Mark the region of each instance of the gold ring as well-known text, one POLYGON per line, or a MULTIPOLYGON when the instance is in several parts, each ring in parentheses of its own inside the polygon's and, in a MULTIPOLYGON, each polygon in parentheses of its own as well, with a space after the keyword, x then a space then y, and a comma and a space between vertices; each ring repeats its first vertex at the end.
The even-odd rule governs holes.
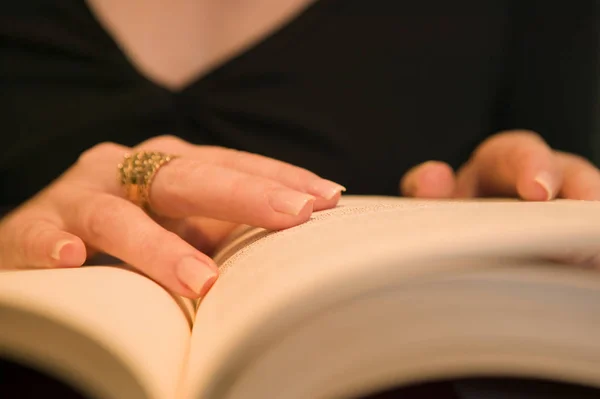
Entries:
POLYGON ((118 164, 118 169, 119 181, 124 188, 126 198, 135 204, 147 211, 151 211, 149 197, 151 186, 155 176, 160 168, 169 162, 178 157, 178 156, 155 151, 140 151, 132 154, 126 154, 122 162, 118 164))

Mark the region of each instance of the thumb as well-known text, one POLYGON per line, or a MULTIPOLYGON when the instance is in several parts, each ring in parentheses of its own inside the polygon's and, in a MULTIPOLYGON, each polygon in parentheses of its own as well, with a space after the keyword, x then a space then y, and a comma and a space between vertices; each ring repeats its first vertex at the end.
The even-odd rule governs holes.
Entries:
POLYGON ((17 214, 8 216, 0 225, 0 244, 2 249, 0 253, 0 269, 58 267, 75 267, 80 266, 86 261, 86 249, 82 240, 76 236, 60 229, 58 225, 48 220, 36 218, 28 218, 25 214, 17 214))
POLYGON ((400 191, 403 196, 426 198, 447 198, 451 197, 454 190, 455 180, 453 169, 448 164, 438 161, 428 161, 411 168, 402 178, 400 182, 400 191))
POLYGON ((464 181, 477 188, 477 196, 517 196, 526 200, 542 201, 555 198, 562 184, 562 171, 555 152, 537 134, 527 131, 511 131, 493 136, 481 144, 467 164, 469 166, 459 171, 458 181, 459 191, 464 181))

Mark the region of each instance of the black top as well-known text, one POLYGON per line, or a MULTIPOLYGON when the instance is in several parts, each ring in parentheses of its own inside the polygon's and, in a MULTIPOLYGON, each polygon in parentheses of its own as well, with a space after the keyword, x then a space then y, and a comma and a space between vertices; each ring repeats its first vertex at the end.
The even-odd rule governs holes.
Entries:
POLYGON ((82 0, 23 0, 2 3, 0 20, 0 205, 16 205, 43 187, 77 159, 79 153, 97 143, 110 140, 131 146, 153 135, 174 134, 196 143, 216 144, 256 152, 298 164, 346 185, 351 193, 396 194, 398 180, 409 167, 429 159, 443 160, 459 167, 476 145, 493 132, 511 128, 528 128, 538 131, 556 148, 591 156, 591 136, 598 107, 598 1, 590 0, 554 2, 538 1, 424 0, 411 2, 394 0, 319 0, 286 26, 177 93, 162 89, 138 74, 109 35, 102 28, 82 0))

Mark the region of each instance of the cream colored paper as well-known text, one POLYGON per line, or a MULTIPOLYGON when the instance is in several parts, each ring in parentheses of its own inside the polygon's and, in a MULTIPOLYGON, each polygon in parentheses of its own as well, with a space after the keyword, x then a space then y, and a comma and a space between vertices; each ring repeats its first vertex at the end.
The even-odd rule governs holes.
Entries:
POLYGON ((0 352, 42 366, 50 373, 58 373, 63 378, 104 398, 133 399, 145 397, 134 386, 141 386, 146 392, 147 398, 162 399, 175 397, 188 349, 190 332, 190 304, 173 297, 158 285, 147 278, 131 271, 115 267, 94 266, 77 269, 64 269, 8 272, 0 274, 0 315, 13 315, 0 326, 0 352), (33 315, 42 319, 46 318, 69 328, 74 334, 66 334, 64 330, 50 326, 43 330, 33 330, 38 323, 19 316, 19 312, 25 315, 33 315), (113 374, 113 360, 123 365, 129 372, 132 379, 128 380, 121 375, 113 374), (80 342, 79 336, 91 338, 91 342, 80 342))
POLYGON ((199 307, 193 332, 185 389, 193 398, 220 397, 225 394, 237 376, 260 352, 263 348, 305 317, 327 306, 384 286, 387 282, 462 269, 461 264, 449 265, 447 260, 456 257, 494 257, 509 256, 527 258, 558 257, 568 253, 594 251, 600 247, 600 202, 560 201, 537 203, 501 200, 467 201, 432 201, 378 198, 347 198, 338 209, 317 213, 309 223, 281 232, 270 233, 260 229, 253 229, 243 232, 216 256, 222 263, 222 275, 199 307))
MULTIPOLYGON (((199 304, 190 338, 193 302, 172 296, 157 284, 134 272, 116 267, 91 267, 63 270, 14 271, 0 273, 0 322, 0 353, 29 361, 103 398, 136 398, 177 399, 235 397, 238 387, 252 386, 251 376, 268 376, 272 366, 266 359, 277 359, 283 352, 267 352, 280 344, 284 336, 301 335, 315 314, 339 306, 351 314, 354 308, 344 308, 352 299, 417 279, 428 281, 439 276, 493 270, 503 258, 509 263, 535 263, 543 259, 575 254, 591 259, 600 247, 600 202, 564 201, 529 203, 511 200, 442 201, 373 197, 345 197, 337 209, 316 213, 308 223, 280 232, 271 232, 254 228, 240 228, 214 257, 221 267, 221 276, 209 293, 199 304)), ((357 390, 383 377, 371 373, 369 381, 361 381, 354 369, 357 390)), ((503 365, 493 363, 491 356, 484 364, 491 369, 503 365)), ((405 379, 420 371, 403 369, 405 379)), ((331 326, 334 318, 324 317, 323 322, 331 326)), ((509 276, 518 281, 519 275, 513 270, 509 276)), ((313 386, 314 394, 326 384, 313 386)), ((292 373, 295 365, 286 364, 292 373)), ((587 379, 595 378, 591 370, 587 379)), ((328 332, 329 340, 336 334, 328 332)))

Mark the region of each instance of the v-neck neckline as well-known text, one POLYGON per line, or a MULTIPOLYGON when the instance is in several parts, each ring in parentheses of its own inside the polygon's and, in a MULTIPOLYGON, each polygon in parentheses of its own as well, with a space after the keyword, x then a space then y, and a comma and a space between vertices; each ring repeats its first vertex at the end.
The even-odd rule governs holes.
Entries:
POLYGON ((225 75, 231 70, 246 62, 251 58, 259 57, 261 53, 278 51, 282 46, 286 46, 292 40, 311 26, 321 16, 329 9, 338 4, 338 0, 315 0, 290 19, 251 44, 236 52, 231 56, 206 69, 179 89, 172 89, 153 81, 139 70, 130 59, 115 39, 103 26, 86 1, 82 1, 86 14, 97 33, 107 41, 117 54, 119 64, 127 71, 128 75, 139 81, 172 95, 183 95, 188 92, 208 88, 213 81, 218 80, 220 76, 225 75))

